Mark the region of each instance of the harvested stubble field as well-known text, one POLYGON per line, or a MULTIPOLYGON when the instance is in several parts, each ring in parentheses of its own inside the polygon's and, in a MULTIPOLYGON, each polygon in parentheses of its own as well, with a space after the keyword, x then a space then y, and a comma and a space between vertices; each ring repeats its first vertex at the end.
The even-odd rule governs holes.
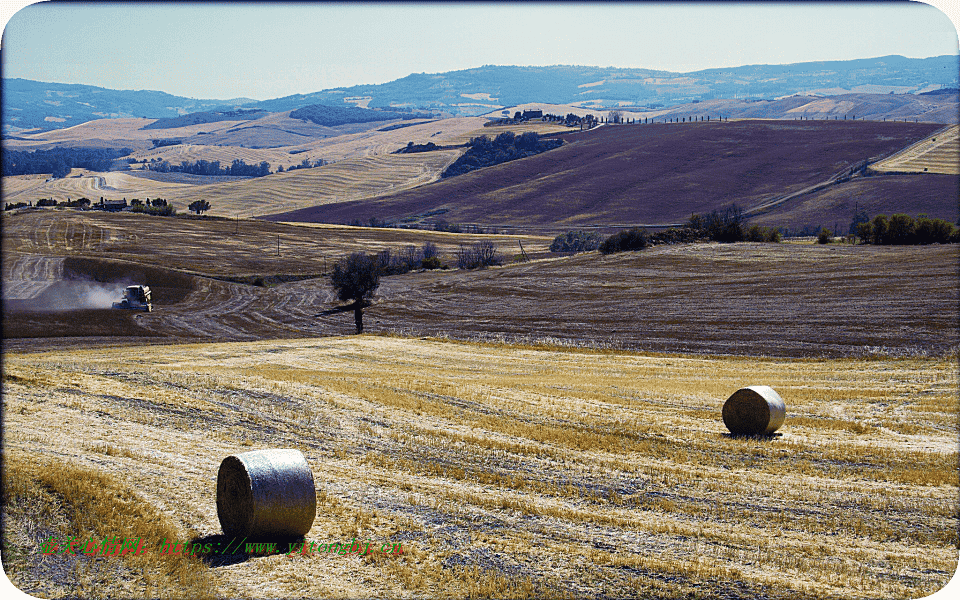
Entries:
POLYGON ((888 172, 933 173, 950 174, 955 175, 960 174, 960 126, 952 125, 882 161, 872 167, 876 171, 888 172))
MULTIPOLYGON (((403 556, 210 555, 173 564, 166 579, 148 571, 149 562, 117 559, 77 560, 72 573, 59 557, 37 560, 40 537, 65 533, 67 520, 31 530, 29 505, 6 504, 5 569, 21 588, 68 596, 108 576, 125 595, 180 596, 188 584, 192 596, 267 597, 510 597, 919 598, 942 588, 957 567, 957 367, 953 359, 897 358, 818 360, 699 357, 516 347, 362 335, 358 337, 152 347, 88 350, 6 355, 4 366, 4 464, 20 488, 71 465, 71 480, 100 482, 112 493, 96 505, 126 516, 132 506, 155 519, 114 520, 112 535, 176 536, 199 543, 222 542, 215 507, 216 470, 224 456, 253 449, 285 447, 301 449, 313 470, 319 497, 318 514, 306 541, 329 542, 357 539, 404 544, 403 556), (729 437, 719 419, 723 400, 741 386, 771 384, 787 401, 788 415, 780 435, 767 439, 729 437)), ((61 512, 89 504, 88 492, 65 497, 61 512)))
POLYGON ((21 588, 50 596, 102 594, 155 597, 532 597, 919 598, 943 587, 957 567, 957 247, 896 248, 741 244, 674 246, 618 255, 545 258, 477 272, 427 272, 386 278, 367 315, 368 331, 405 335, 315 338, 352 330, 350 315, 318 315, 332 305, 326 281, 310 279, 260 287, 221 280, 258 274, 315 275, 325 256, 433 241, 448 258, 459 244, 489 238, 505 250, 519 241, 541 258, 550 239, 179 218, 34 209, 3 216, 4 291, 15 280, 29 303, 45 296, 67 272, 111 279, 137 273, 156 289, 153 314, 112 311, 12 312, 4 305, 4 366, 5 570, 21 588), (305 452, 317 482, 320 510, 306 541, 403 542, 401 557, 213 555, 200 559, 39 559, 39 545, 48 535, 117 535, 223 544, 215 509, 216 471, 223 457, 249 449, 295 447, 305 452), (730 438, 720 419, 722 403, 736 388, 770 384, 787 402, 787 421, 772 439, 730 438), (546 341, 554 346, 466 342, 440 338, 546 341), (617 347, 690 352, 686 355, 635 353, 617 347), (206 344, 170 345, 176 340, 203 340, 206 344), (95 348, 124 340, 126 348, 95 348), (274 255, 279 232, 284 256, 274 255), (603 351, 556 345, 608 347, 603 351))
MULTIPOLYGON (((315 279, 340 256, 358 250, 373 252, 432 242, 438 246, 443 261, 455 265, 456 249, 481 239, 493 242, 506 257, 506 266, 484 270, 423 272, 384 278, 373 305, 365 310, 369 331, 414 336, 441 336, 467 340, 529 341, 653 351, 792 356, 942 355, 958 346, 958 249, 955 245, 918 247, 769 244, 710 244, 667 246, 603 257, 593 253, 556 259, 546 251, 551 238, 464 235, 406 230, 341 227, 309 227, 247 220, 158 218, 128 214, 42 210, 4 216, 4 280, 31 289, 57 277, 55 269, 36 276, 36 256, 64 257, 73 272, 106 282, 137 274, 140 282, 166 291, 155 298, 155 312, 133 315, 140 335, 173 340, 228 341, 351 333, 351 316, 326 312, 335 306, 327 279, 315 279), (535 261, 511 263, 520 243, 535 261), (245 285, 262 275, 267 287, 245 285), (282 256, 275 255, 278 234, 282 256)), ((69 312, 5 314, 6 331, 8 348, 45 347, 89 334, 69 312)), ((109 309, 99 316, 106 327, 119 318, 109 309)))

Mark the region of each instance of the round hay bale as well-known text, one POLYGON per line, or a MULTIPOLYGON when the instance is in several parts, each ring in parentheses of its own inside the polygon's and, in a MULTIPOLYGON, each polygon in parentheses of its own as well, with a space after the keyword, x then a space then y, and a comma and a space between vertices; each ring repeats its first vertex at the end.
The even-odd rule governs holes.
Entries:
POLYGON ((738 390, 726 400, 722 410, 722 416, 724 423, 733 435, 768 435, 773 433, 783 424, 785 416, 785 404, 782 398, 769 386, 751 386, 738 390))
POLYGON ((233 537, 243 536, 251 539, 266 538, 296 538, 304 536, 310 529, 316 516, 316 493, 312 472, 302 453, 294 449, 271 449, 248 452, 229 456, 221 462, 217 480, 217 513, 224 534, 233 537))

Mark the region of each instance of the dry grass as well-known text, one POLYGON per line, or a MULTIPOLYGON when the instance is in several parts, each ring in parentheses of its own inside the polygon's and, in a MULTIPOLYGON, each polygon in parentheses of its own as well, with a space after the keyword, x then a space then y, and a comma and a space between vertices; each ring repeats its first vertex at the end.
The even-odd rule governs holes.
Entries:
POLYGON ((250 217, 284 212, 329 203, 375 197, 405 190, 434 181, 439 178, 441 172, 459 157, 461 149, 417 154, 386 154, 348 159, 322 167, 271 175, 267 177, 237 182, 214 184, 169 195, 181 205, 186 206, 195 199, 204 198, 211 203, 211 215, 250 217))
POLYGON ((870 167, 874 170, 882 172, 933 173, 960 175, 960 125, 951 125, 921 141, 870 167))
POLYGON ((162 539, 185 540, 190 537, 146 499, 120 480, 86 464, 103 450, 107 456, 131 456, 130 452, 118 452, 112 447, 94 447, 84 456, 68 462, 28 450, 4 452, 3 527, 4 568, 11 581, 22 591, 47 597, 161 598, 210 598, 214 596, 211 576, 201 567, 199 559, 171 554, 161 555, 157 548, 162 539), (91 539, 101 544, 105 538, 131 538, 140 536, 150 543, 150 549, 138 556, 135 551, 119 557, 87 556, 83 550, 91 539), (52 539, 54 544, 69 537, 81 541, 72 556, 61 550, 49 555, 42 553, 42 545, 52 539))
POLYGON ((99 464, 98 470, 139 493, 180 528, 202 537, 219 533, 212 482, 221 458, 237 451, 273 447, 298 447, 311 465, 318 488, 318 515, 307 540, 321 542, 355 538, 404 544, 400 557, 250 556, 232 566, 206 569, 219 595, 254 597, 442 597, 645 596, 916 598, 940 589, 956 568, 957 528, 956 357, 819 360, 690 357, 363 336, 290 341, 138 348, 134 362, 120 349, 5 356, 5 455, 28 452, 99 464), (733 390, 755 382, 773 386, 787 402, 787 421, 773 439, 730 438, 720 419, 721 405, 733 390))
MULTIPOLYGON (((4 177, 3 202, 33 202, 42 197, 62 201, 79 198, 167 198, 183 213, 191 202, 202 198, 212 203, 211 214, 253 216, 284 212, 324 203, 374 197, 406 190, 436 180, 441 172, 461 154, 460 149, 402 156, 391 153, 409 143, 461 144, 484 131, 482 117, 445 119, 384 131, 388 124, 359 127, 326 128, 288 118, 284 112, 253 121, 212 123, 172 129, 139 129, 150 120, 136 119, 99 120, 67 129, 28 136, 30 141, 12 142, 9 147, 25 151, 52 143, 99 143, 112 139, 114 145, 137 148, 130 156, 137 160, 165 160, 175 165, 199 160, 218 161, 227 166, 238 158, 249 164, 270 163, 272 170, 299 165, 305 158, 312 162, 323 159, 328 166, 227 183, 203 183, 201 178, 185 183, 172 176, 166 180, 161 176, 140 177, 130 172, 99 173, 76 169, 66 178, 48 181, 49 175, 4 177), (295 145, 271 144, 257 138, 288 130, 297 132, 295 145), (150 138, 181 139, 185 143, 151 149, 150 138)), ((530 127, 518 126, 511 129, 521 132, 530 127)))

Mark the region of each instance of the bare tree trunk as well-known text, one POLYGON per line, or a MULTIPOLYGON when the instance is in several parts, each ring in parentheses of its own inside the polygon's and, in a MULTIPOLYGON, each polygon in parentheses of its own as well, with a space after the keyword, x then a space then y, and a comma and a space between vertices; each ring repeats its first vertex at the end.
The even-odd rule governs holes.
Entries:
POLYGON ((357 301, 354 305, 356 332, 356 333, 361 334, 363 330, 362 315, 362 301, 357 301))

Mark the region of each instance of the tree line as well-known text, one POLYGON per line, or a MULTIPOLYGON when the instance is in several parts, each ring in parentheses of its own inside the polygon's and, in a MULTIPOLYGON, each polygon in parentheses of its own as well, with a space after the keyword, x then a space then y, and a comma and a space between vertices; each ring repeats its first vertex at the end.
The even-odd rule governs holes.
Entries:
POLYGON ((469 149, 440 175, 444 178, 460 175, 481 168, 535 155, 561 146, 564 141, 557 139, 541 139, 536 132, 526 132, 518 136, 511 132, 503 132, 492 140, 485 135, 471 139, 468 145, 469 149))
POLYGON ((264 161, 257 165, 247 165, 242 159, 235 159, 229 167, 221 167, 220 161, 208 161, 200 159, 194 162, 182 161, 180 165, 172 165, 166 160, 146 164, 149 170, 162 173, 182 173, 205 176, 236 176, 259 177, 271 174, 269 162, 264 161))
POLYGON ((960 243, 960 228, 955 227, 952 223, 942 219, 929 218, 925 215, 919 215, 916 219, 906 214, 898 213, 888 218, 885 214, 876 215, 871 221, 863 221, 856 224, 856 236, 862 243, 880 245, 920 245, 954 243, 960 243))
POLYGON ((31 152, 4 149, 2 151, 2 171, 4 175, 44 174, 51 173, 54 178, 62 178, 69 174, 72 168, 81 168, 93 171, 109 171, 115 159, 130 154, 130 149, 62 148, 55 148, 47 150, 38 150, 31 152))

